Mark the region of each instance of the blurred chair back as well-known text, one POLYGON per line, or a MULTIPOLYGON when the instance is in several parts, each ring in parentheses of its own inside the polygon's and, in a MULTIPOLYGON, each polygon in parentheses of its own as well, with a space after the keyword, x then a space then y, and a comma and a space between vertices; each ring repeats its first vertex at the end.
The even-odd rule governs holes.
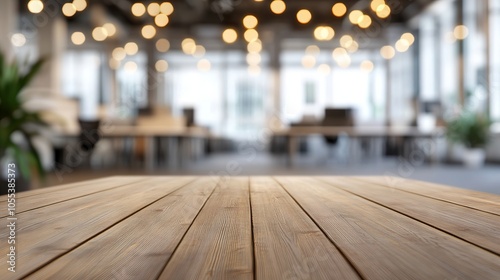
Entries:
POLYGON ((186 121, 186 125, 187 127, 191 127, 195 126, 195 109, 193 108, 183 108, 183 115, 186 121))
POLYGON ((100 139, 100 134, 99 130, 100 122, 99 120, 85 120, 79 119, 78 121, 80 126, 80 130, 79 141, 81 150, 87 152, 91 152, 94 148, 96 144, 100 139))
MULTIPOLYGON (((321 126, 325 126, 342 127, 354 126, 354 110, 351 108, 326 108, 324 118, 322 122, 321 121, 321 126)), ((328 144, 336 144, 338 137, 326 136, 325 135, 325 139, 328 144)))

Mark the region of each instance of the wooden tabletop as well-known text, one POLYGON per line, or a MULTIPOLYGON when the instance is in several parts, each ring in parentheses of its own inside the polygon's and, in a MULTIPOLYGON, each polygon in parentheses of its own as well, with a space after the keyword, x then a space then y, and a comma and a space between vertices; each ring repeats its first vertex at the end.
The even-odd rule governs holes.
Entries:
POLYGON ((20 193, 16 196, 16 272, 7 271, 8 234, 5 229, 8 213, 6 196, 0 197, 1 216, 4 222, 0 236, 2 279, 306 279, 500 279, 500 196, 415 181, 376 177, 112 177, 20 193))
POLYGON ((338 136, 344 134, 354 137, 434 137, 444 135, 445 131, 444 127, 438 127, 428 130, 423 130, 417 127, 409 126, 349 126, 345 127, 323 126, 296 126, 288 128, 272 131, 274 136, 292 136, 296 137, 314 135, 338 136))

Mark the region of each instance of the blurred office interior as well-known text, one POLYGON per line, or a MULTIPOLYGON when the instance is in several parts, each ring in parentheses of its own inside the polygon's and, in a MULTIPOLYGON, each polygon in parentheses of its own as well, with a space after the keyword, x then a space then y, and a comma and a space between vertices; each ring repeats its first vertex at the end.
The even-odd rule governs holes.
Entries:
MULTIPOLYGON (((174 0, 170 2, 123 0, 1 0, 0 5, 0 48, 5 61, 17 61, 23 68, 44 57, 42 67, 20 95, 25 110, 37 113, 47 125, 33 130, 37 135, 29 136, 13 131, 9 138, 21 149, 32 143, 41 163, 42 171, 28 165, 32 171, 26 178, 31 189, 118 174, 195 175, 374 175, 425 180, 500 194, 500 0, 345 0, 339 1, 317 0, 174 0), (449 130, 468 121, 477 121, 468 135, 454 137, 449 130), (487 120, 485 137, 479 118, 487 120)), ((7 147, 2 147, 2 165, 20 158, 7 147)), ((4 116, 0 123, 14 122, 15 117, 4 116)), ((2 101, 8 92, 2 92, 2 101)))

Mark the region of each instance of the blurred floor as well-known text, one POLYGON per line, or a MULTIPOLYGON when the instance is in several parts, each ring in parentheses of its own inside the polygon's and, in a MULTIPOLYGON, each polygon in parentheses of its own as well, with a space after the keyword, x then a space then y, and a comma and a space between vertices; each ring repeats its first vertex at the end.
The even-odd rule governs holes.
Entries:
POLYGON ((460 165, 431 164, 427 163, 412 165, 399 159, 370 159, 344 163, 333 161, 319 160, 315 158, 298 158, 293 168, 286 168, 286 158, 282 156, 278 157, 265 154, 260 154, 255 156, 229 155, 216 155, 201 159, 182 168, 171 168, 165 167, 152 171, 146 171, 139 167, 129 169, 125 168, 116 169, 112 168, 103 168, 88 170, 77 169, 62 175, 50 171, 45 186, 51 186, 115 175, 218 175, 222 176, 253 175, 339 175, 349 176, 360 175, 394 176, 438 183, 485 192, 500 194, 500 165, 487 165, 480 169, 468 169, 460 165))

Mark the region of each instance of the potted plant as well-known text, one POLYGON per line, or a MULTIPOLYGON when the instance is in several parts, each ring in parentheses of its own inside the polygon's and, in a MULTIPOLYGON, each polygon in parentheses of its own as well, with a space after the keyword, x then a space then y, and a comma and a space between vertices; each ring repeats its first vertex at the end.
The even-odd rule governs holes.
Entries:
POLYGON ((447 135, 451 142, 462 144, 465 148, 462 154, 462 161, 467 167, 476 168, 482 166, 485 160, 485 147, 489 139, 491 122, 485 115, 476 113, 466 112, 461 114, 447 123, 447 135))
POLYGON ((34 170, 39 176, 44 176, 44 170, 38 153, 34 145, 33 140, 38 133, 41 126, 47 125, 41 118, 39 112, 32 112, 25 109, 23 105, 22 92, 40 69, 43 63, 43 59, 40 59, 30 66, 27 63, 21 64, 16 61, 9 62, 4 55, 0 52, 0 163, 0 181, 2 185, 0 190, 1 194, 6 192, 6 182, 7 164, 15 163, 16 177, 16 191, 20 191, 24 188, 28 188, 30 179, 34 170))

